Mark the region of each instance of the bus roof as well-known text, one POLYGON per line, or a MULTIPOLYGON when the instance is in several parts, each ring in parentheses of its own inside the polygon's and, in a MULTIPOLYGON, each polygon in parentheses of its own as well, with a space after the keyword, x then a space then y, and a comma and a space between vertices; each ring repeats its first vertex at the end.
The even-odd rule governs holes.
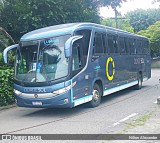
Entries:
POLYGON ((87 29, 85 28, 92 29, 97 28, 108 31, 113 32, 114 32, 127 35, 129 36, 133 36, 137 37, 137 36, 142 38, 146 38, 146 37, 134 34, 135 33, 132 33, 118 29, 106 26, 100 25, 101 24, 87 23, 71 23, 67 24, 63 24, 52 26, 47 27, 36 30, 33 31, 26 34, 22 36, 21 41, 24 41, 33 40, 45 38, 52 37, 60 35, 73 34, 73 32, 77 29, 87 29))

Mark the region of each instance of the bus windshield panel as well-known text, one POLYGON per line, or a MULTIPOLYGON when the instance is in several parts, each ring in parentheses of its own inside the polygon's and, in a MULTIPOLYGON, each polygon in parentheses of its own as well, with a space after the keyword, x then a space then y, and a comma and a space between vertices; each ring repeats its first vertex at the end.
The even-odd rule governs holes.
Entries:
POLYGON ((20 81, 27 82, 45 82, 58 79, 64 77, 68 75, 69 60, 65 58, 64 49, 65 42, 69 39, 70 35, 66 35, 64 36, 54 37, 41 40, 33 41, 28 41, 20 42, 19 47, 17 51, 16 65, 15 69, 15 78, 20 81))

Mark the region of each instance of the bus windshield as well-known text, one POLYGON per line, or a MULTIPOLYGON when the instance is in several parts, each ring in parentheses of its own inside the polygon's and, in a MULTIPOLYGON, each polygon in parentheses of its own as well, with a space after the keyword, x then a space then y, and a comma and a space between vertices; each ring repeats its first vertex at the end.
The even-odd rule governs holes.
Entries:
POLYGON ((68 62, 69 60, 65 58, 64 49, 64 47, 65 43, 70 36, 71 35, 66 35, 64 36, 54 37, 41 40, 33 41, 28 41, 20 42, 19 47, 17 51, 17 54, 15 68, 15 78, 20 81, 27 82, 45 82, 58 79, 64 77, 68 75, 68 70, 69 64, 68 62))

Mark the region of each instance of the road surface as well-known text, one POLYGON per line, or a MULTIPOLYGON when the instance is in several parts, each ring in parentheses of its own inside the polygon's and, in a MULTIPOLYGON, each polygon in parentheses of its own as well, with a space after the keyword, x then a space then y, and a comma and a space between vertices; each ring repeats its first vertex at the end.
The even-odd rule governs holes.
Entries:
MULTIPOLYGON (((129 133, 130 126, 129 125, 133 122, 139 119, 144 118, 144 122, 148 120, 152 114, 157 108, 156 100, 159 95, 160 97, 160 87, 159 83, 160 75, 160 70, 154 69, 152 72, 152 78, 149 80, 143 83, 143 86, 141 90, 134 90, 130 88, 116 93, 102 98, 102 102, 101 105, 95 108, 89 108, 85 105, 81 105, 75 108, 69 109, 35 109, 16 107, 9 109, 0 111, 0 134, 110 134, 125 133, 129 133)), ((133 130, 132 133, 137 133, 137 132, 133 130)), ((134 126, 130 128, 134 128, 134 126)))

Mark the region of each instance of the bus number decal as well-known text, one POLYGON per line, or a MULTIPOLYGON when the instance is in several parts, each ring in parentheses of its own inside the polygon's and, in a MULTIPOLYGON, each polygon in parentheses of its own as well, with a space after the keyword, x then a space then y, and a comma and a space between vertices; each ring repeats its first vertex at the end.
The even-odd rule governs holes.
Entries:
POLYGON ((112 57, 110 57, 107 59, 106 66, 106 73, 108 80, 111 80, 109 81, 113 80, 115 72, 115 66, 114 61, 112 57), (112 71, 112 75, 109 74, 109 63, 111 62, 113 70, 112 71))

